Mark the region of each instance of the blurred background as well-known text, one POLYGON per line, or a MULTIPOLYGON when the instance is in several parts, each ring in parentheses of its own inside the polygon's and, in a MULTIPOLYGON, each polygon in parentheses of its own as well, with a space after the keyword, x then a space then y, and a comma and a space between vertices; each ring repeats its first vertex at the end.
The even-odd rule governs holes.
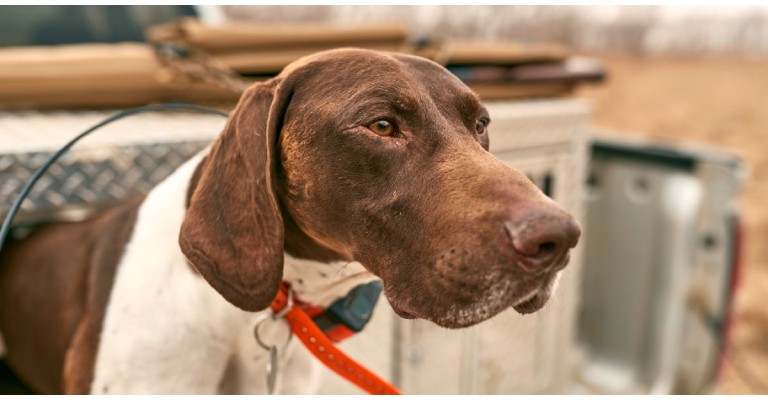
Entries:
MULTIPOLYGON (((372 367, 410 393, 681 393, 768 394, 768 248, 762 245, 768 238, 768 58, 768 6, 0 6, 0 214, 4 214, 17 191, 45 154, 113 110, 144 104, 180 101, 231 109, 245 85, 272 77, 293 59, 324 49, 351 46, 418 54, 443 64, 480 94, 492 110, 491 150, 503 160, 527 173, 546 193, 581 217, 586 233, 559 294, 545 310, 526 319, 508 314, 463 333, 445 333, 425 324, 399 321, 378 307, 374 332, 363 334, 346 346, 372 367)), ((146 190, 210 141, 223 123, 212 116, 143 116, 85 144, 25 207, 17 225, 73 216, 63 211, 99 208, 146 190), (127 171, 141 164, 141 173, 127 171)), ((323 393, 355 392, 327 376, 323 393)))

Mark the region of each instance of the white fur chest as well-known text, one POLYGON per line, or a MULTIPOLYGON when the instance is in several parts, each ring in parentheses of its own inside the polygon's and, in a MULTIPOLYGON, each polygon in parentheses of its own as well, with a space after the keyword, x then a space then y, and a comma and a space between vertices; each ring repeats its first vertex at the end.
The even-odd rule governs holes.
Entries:
POLYGON ((117 271, 105 317, 95 368, 91 393, 187 393, 194 392, 215 393, 216 387, 212 379, 219 380, 234 343, 234 330, 248 321, 248 314, 229 304, 192 271, 177 244, 181 223, 184 217, 186 190, 192 174, 203 155, 198 155, 178 169, 174 174, 151 191, 140 208, 133 233, 117 271))
MULTIPOLYGON (((261 312, 252 313, 241 310, 226 301, 200 276, 193 271, 178 246, 179 229, 184 218, 187 188, 195 168, 202 158, 202 153, 189 161, 151 192, 139 209, 135 227, 117 271, 107 310, 95 366, 92 394, 122 393, 181 393, 214 394, 222 391, 238 393, 265 393, 265 372, 266 352, 257 346, 253 337, 253 326, 261 312)), ((284 279, 291 283, 302 300, 321 306, 327 306, 357 285, 376 279, 358 263, 335 263, 327 264, 294 258, 285 254, 284 279)), ((281 349, 281 392, 311 393, 318 384, 318 365, 301 346, 298 340, 292 340, 289 348, 281 349)), ((285 335, 284 330, 275 326, 265 331, 265 335, 285 335)))

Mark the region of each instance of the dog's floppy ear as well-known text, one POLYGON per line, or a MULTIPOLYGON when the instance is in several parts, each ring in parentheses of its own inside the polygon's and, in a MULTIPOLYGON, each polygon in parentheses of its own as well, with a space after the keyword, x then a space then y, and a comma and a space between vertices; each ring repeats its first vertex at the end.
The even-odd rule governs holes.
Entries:
POLYGON ((269 306, 280 287, 283 269, 284 227, 275 192, 274 169, 279 157, 277 142, 284 112, 291 96, 277 78, 270 81, 253 85, 244 93, 221 134, 200 168, 196 187, 191 188, 188 211, 181 227, 179 241, 182 252, 198 272, 228 301, 238 307, 248 311, 262 310, 269 306))

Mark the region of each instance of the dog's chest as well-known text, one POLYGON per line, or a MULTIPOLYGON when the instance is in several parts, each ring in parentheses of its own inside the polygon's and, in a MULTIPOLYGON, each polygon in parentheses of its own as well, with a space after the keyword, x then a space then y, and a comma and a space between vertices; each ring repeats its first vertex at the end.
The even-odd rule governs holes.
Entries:
POLYGON ((165 391, 211 391, 210 384, 185 382, 184 375, 193 376, 215 372, 226 360, 220 356, 214 357, 215 353, 228 353, 236 327, 247 323, 250 316, 225 301, 197 275, 186 261, 177 244, 180 226, 184 217, 186 188, 195 166, 203 155, 199 155, 188 162, 152 191, 140 207, 134 229, 118 268, 107 308, 95 366, 92 393, 153 393, 165 391), (168 382, 163 384, 161 377, 165 377, 168 382))
MULTIPOLYGON (((149 194, 139 210, 135 227, 117 271, 102 330, 91 389, 92 393, 218 393, 225 374, 231 375, 233 359, 240 370, 263 376, 266 353, 256 347, 253 337, 253 325, 262 312, 252 313, 241 310, 229 303, 189 266, 178 245, 179 230, 184 218, 187 187, 195 167, 201 158, 202 153, 184 165, 149 194)), ((285 254, 284 279, 291 283, 300 298, 315 305, 325 307, 346 294, 357 285, 377 279, 359 264, 342 262, 327 264, 294 258, 285 254)), ((248 387, 248 392, 259 391, 261 387, 248 387)))

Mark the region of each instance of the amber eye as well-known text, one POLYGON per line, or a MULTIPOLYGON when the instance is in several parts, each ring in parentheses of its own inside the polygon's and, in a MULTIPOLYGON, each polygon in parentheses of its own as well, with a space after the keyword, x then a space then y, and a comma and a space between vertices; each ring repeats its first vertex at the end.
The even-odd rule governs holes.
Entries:
POLYGON ((476 130, 478 135, 480 135, 484 134, 488 124, 488 121, 484 119, 480 119, 476 121, 476 130))
POLYGON ((380 120, 375 122, 368 126, 369 129, 378 135, 383 136, 389 136, 393 134, 394 130, 394 126, 389 122, 385 120, 380 120))

